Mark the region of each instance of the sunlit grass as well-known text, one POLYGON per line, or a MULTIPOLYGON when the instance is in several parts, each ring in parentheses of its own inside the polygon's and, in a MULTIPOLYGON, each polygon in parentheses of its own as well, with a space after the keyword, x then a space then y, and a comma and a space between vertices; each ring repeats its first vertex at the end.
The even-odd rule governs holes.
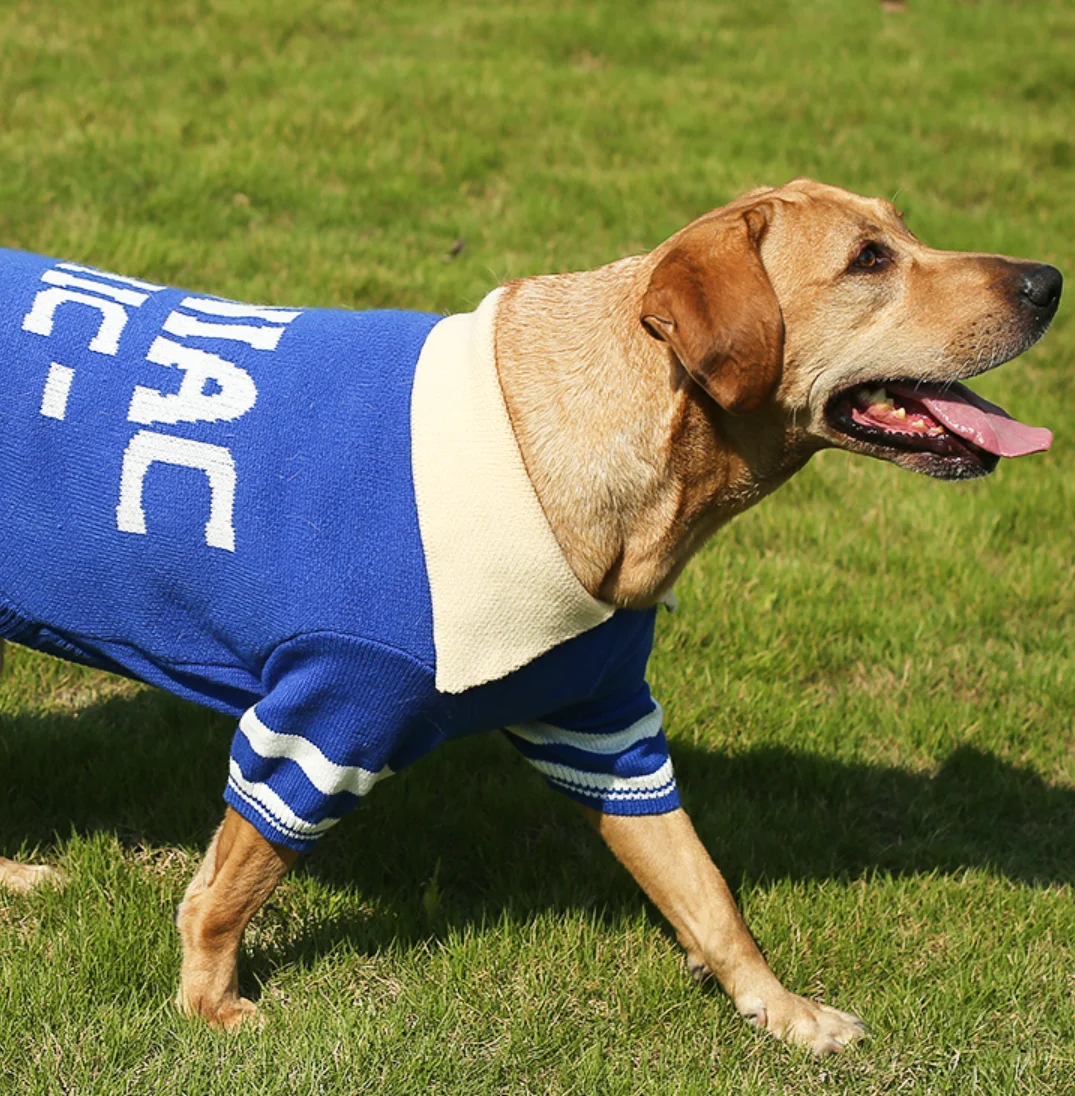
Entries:
MULTIPOLYGON (((171 1010, 179 957, 170 915, 221 812, 229 722, 150 690, 13 650, 0 690, 0 851, 60 863, 71 879, 64 891, 0 899, 0 1091, 16 1093, 915 1093, 1068 1093, 1075 1090, 1075 748, 1074 329, 1063 307, 1052 334, 1029 355, 976 385, 1020 417, 1055 430, 1053 452, 1007 464, 984 483, 944 486, 841 454, 824 454, 776 496, 732 525, 687 571, 675 616, 662 615, 653 669, 686 803, 776 969, 789 985, 865 1015, 874 1035, 860 1050, 820 1065, 749 1031, 722 997, 695 988, 660 920, 575 815, 495 736, 453 744, 384 786, 284 885, 250 931, 243 979, 263 1005, 265 1028, 222 1038, 171 1010)), ((804 174, 896 199, 927 243, 1032 256, 1075 271, 1074 11, 1065 1, 913 4, 893 14, 873 3, 359 4, 272 0, 9 3, 0 13, 0 242, 231 296, 291 304, 464 310, 505 277, 594 265, 651 246, 692 217, 751 186, 804 174)))

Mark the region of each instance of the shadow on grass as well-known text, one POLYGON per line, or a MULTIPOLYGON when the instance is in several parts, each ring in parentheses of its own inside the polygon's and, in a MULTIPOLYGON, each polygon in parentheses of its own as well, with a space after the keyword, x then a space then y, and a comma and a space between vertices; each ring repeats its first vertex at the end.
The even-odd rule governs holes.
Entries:
MULTIPOLYGON (((954 751, 933 776, 876 765, 841 762, 783 748, 765 747, 731 757, 678 744, 672 748, 684 799, 702 838, 734 887, 764 879, 812 880, 882 872, 902 874, 986 867, 1017 881, 1045 884, 1075 880, 1075 790, 1051 786, 1037 775, 966 746, 954 751)), ((307 858, 305 870, 327 886, 354 888, 368 900, 376 916, 325 911, 293 945, 288 960, 310 961, 344 939, 359 949, 375 950, 508 915, 522 919, 544 910, 591 909, 608 917, 639 909, 641 895, 566 800, 550 791, 498 735, 485 735, 452 743, 380 787, 307 858), (430 881, 436 877, 436 903, 430 915, 430 881)), ((104 700, 76 716, 24 715, 0 719, 0 853, 12 854, 25 844, 47 850, 68 833, 114 832, 126 844, 204 846, 222 814, 221 793, 232 729, 231 722, 157 692, 104 700)))

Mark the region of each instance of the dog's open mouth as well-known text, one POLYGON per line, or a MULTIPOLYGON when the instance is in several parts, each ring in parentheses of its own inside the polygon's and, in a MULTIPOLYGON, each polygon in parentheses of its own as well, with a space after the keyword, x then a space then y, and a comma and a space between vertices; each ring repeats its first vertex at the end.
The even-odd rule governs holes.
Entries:
POLYGON ((1050 430, 1026 425, 961 384, 941 386, 910 380, 855 386, 834 396, 825 413, 831 428, 869 445, 895 451, 890 455, 928 454, 923 470, 933 474, 958 478, 987 474, 994 469, 1000 457, 1016 457, 1047 450, 1053 441, 1050 430))

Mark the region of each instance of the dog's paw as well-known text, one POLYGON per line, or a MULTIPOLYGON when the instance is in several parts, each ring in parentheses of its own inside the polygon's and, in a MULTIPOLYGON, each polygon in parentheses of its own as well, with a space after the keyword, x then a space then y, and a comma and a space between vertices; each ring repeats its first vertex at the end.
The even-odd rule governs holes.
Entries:
POLYGON ((767 1031, 788 1044, 806 1046, 817 1057, 838 1052, 862 1039, 868 1032, 863 1021, 854 1015, 785 991, 780 995, 767 1001, 755 996, 744 997, 737 1004, 738 1011, 752 1025, 767 1031))
POLYGON ((211 1003, 203 997, 194 998, 180 989, 175 1000, 175 1007, 188 1018, 198 1018, 208 1023, 211 1028, 230 1031, 242 1027, 260 1027, 265 1020, 255 1003, 243 997, 232 996, 211 1003))
POLYGON ((26 893, 44 886, 61 886, 67 882, 67 875, 59 869, 45 865, 28 865, 4 859, 0 863, 0 888, 17 893, 26 893))
POLYGON ((241 1027, 261 1027, 264 1022, 264 1017, 255 1003, 245 998, 240 997, 223 1005, 218 1009, 215 1016, 209 1018, 210 1026, 230 1031, 241 1027))

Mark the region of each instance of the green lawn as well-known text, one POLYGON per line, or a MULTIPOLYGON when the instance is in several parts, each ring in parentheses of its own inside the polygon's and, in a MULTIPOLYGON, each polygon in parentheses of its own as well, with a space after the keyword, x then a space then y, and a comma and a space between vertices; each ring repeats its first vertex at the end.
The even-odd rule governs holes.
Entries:
MULTIPOLYGON (((60 863, 72 878, 64 891, 0 899, 0 1093, 332 1093, 796 1093, 1075 1093, 1075 327, 1068 304, 1041 346, 975 387, 1057 435, 1052 453, 1006 464, 987 482, 945 486, 842 454, 827 454, 710 545, 679 585, 681 612, 662 616, 651 681, 663 705, 685 801, 776 970, 789 986, 865 1016, 873 1038, 822 1064, 748 1030, 722 995, 695 988, 662 921, 575 814, 495 735, 457 743, 382 786, 280 890, 249 933, 243 980, 261 1000, 266 1026, 225 1037, 183 1020, 170 1007, 179 965, 171 914, 221 811, 229 721, 130 684, 13 650, 0 692, 0 851, 60 863)), ((506 277, 592 266, 653 245, 694 216, 751 186, 803 174, 897 200, 913 229, 932 245, 1034 256, 1075 274, 1075 9, 1068 0, 917 0, 891 14, 871 0, 357 4, 336 0, 10 1, 0 8, 0 242, 242 299, 305 305, 465 310, 506 277)))

